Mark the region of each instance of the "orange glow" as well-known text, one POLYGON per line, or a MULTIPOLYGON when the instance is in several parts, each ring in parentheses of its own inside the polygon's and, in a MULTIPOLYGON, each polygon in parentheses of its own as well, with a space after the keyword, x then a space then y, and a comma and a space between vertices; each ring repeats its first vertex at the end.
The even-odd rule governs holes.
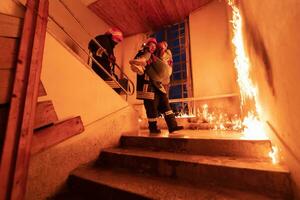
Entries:
MULTIPOLYGON (((241 106, 242 110, 246 102, 252 102, 254 106, 247 110, 248 114, 244 118, 242 124, 244 128, 243 131, 243 138, 250 139, 269 139, 264 128, 263 123, 260 119, 261 114, 262 110, 258 100, 258 89, 254 84, 250 77, 250 68, 251 66, 244 47, 244 41, 242 31, 242 18, 239 10, 235 5, 233 0, 228 0, 228 4, 231 6, 232 10, 232 21, 231 19, 233 33, 233 37, 232 42, 235 48, 235 57, 234 61, 235 67, 237 71, 238 76, 237 81, 240 88, 241 102, 241 106)), ((273 164, 278 163, 278 151, 277 147, 273 146, 272 150, 269 154, 273 164)))
POLYGON ((234 4, 234 0, 228 0, 228 4, 231 6, 232 10, 232 21, 231 19, 233 33, 233 37, 232 42, 235 48, 235 54, 234 65, 237 71, 238 76, 237 81, 240 88, 241 104, 241 108, 243 109, 246 102, 252 102, 254 106, 248 109, 247 114, 244 118, 242 123, 244 127, 243 133, 245 138, 250 139, 267 139, 267 136, 265 132, 263 127, 263 123, 260 121, 259 114, 261 111, 258 101, 258 92, 257 88, 254 84, 250 77, 250 68, 251 66, 244 47, 244 41, 242 31, 242 19, 238 8, 234 4))
POLYGON ((272 163, 275 164, 279 163, 278 152, 278 148, 276 146, 272 146, 272 149, 270 153, 269 151, 269 156, 272 160, 272 163))
POLYGON ((188 114, 185 113, 181 114, 175 117, 178 118, 193 118, 196 116, 192 114, 188 114))

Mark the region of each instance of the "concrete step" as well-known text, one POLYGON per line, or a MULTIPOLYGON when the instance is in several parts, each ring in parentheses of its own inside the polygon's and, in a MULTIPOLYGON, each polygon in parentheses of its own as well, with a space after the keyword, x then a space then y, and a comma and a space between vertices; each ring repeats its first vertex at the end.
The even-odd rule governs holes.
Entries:
POLYGON ((121 148, 140 148, 157 151, 164 151, 182 153, 203 155, 214 156, 229 156, 247 158, 257 158, 266 160, 270 160, 270 157, 268 155, 271 150, 271 144, 269 140, 247 140, 236 138, 204 138, 184 138, 160 137, 138 136, 122 136, 120 142, 121 148))
POLYGON ((177 180, 146 175, 144 174, 132 173, 123 169, 107 169, 91 167, 82 167, 73 171, 69 178, 68 183, 73 195, 77 192, 79 196, 83 194, 85 195, 86 199, 104 199, 108 200, 113 199, 132 200, 143 199, 153 199, 168 200, 172 199, 191 200, 197 199, 198 200, 209 200, 213 199, 232 200, 241 200, 239 199, 248 200, 264 200, 275 199, 258 194, 230 189, 213 185, 207 185, 201 184, 195 185, 185 182, 181 182, 177 180))
POLYGON ((193 184, 197 184, 205 182, 224 186, 232 188, 241 189, 257 192, 269 195, 280 196, 289 198, 292 193, 291 190, 290 175, 287 169, 280 165, 273 165, 272 163, 253 159, 226 157, 215 157, 199 155, 195 155, 180 153, 147 151, 138 149, 133 149, 111 148, 102 151, 98 160, 98 164, 103 167, 112 168, 116 166, 122 168, 134 171, 157 176, 173 178, 179 180, 188 181, 193 184))

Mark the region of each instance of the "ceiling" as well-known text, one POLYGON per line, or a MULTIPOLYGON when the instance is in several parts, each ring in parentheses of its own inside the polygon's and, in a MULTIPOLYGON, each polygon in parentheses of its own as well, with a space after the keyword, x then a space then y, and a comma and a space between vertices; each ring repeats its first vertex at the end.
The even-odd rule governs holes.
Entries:
POLYGON ((124 35, 127 36, 139 33, 142 33, 154 30, 159 30, 161 27, 183 21, 189 14, 191 12, 206 4, 212 0, 95 0, 82 0, 91 10, 108 24, 108 25, 116 27, 123 31, 124 35))

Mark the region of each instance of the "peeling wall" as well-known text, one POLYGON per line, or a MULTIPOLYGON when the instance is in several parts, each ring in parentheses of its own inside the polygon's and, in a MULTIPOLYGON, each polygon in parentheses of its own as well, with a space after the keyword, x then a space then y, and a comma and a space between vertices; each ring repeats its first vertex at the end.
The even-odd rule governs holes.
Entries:
POLYGON ((292 174, 293 184, 297 197, 295 198, 300 199, 300 151, 299 140, 300 126, 299 122, 300 116, 300 102, 299 77, 300 73, 299 60, 300 50, 299 46, 300 42, 299 26, 300 16, 300 2, 297 0, 273 1, 262 0, 253 0, 251 1, 240 1, 245 24, 244 29, 245 40, 251 63, 253 68, 252 75, 259 89, 259 97, 263 112, 262 119, 266 122, 269 133, 272 139, 280 148, 283 161, 287 164, 292 174))

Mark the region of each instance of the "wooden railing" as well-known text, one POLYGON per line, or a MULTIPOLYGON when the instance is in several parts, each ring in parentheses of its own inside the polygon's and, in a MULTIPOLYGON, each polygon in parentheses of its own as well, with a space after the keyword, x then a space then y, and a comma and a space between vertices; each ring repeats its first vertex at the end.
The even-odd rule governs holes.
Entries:
POLYGON ((48 15, 48 0, 27 0, 26 10, 23 27, 19 50, 16 67, 16 71, 13 86, 4 143, 0 166, 0 200, 9 199, 24 199, 25 195, 28 170, 31 148, 35 115, 40 78, 43 53, 48 15))

